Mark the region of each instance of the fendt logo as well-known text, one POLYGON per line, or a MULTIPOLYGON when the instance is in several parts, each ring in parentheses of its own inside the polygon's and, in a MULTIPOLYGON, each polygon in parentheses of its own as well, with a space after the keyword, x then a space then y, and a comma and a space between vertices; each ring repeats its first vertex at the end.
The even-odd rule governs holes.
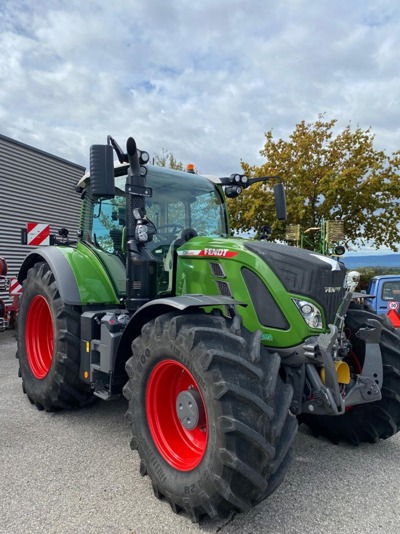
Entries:
POLYGON ((202 251, 204 256, 212 256, 229 257, 237 253, 233 253, 227 249, 219 249, 207 248, 202 251))
POLYGON ((325 287, 325 293, 335 293, 340 291, 341 289, 341 287, 325 287))
POLYGON ((179 256, 196 256, 205 257, 203 256, 212 257, 219 257, 230 258, 236 256, 238 252, 231 251, 227 249, 206 248, 201 250, 189 250, 177 251, 179 256))

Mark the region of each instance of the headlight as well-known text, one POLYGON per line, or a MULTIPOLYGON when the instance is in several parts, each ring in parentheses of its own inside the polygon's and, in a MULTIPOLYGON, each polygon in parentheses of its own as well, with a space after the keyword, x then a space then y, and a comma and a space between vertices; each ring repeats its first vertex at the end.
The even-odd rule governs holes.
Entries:
POLYGON ((246 175, 236 174, 231 174, 230 179, 232 184, 233 183, 240 184, 246 187, 248 187, 247 186, 249 179, 246 175))
POLYGON ((313 328, 317 328, 321 329, 323 326, 321 314, 320 310, 313 304, 307 301, 293 298, 292 299, 303 318, 307 325, 313 328))

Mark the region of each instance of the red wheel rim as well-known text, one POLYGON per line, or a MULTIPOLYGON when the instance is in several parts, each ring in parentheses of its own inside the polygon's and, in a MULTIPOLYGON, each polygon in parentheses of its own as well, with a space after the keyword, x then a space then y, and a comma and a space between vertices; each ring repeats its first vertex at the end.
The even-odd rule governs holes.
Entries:
POLYGON ((197 383, 192 375, 185 366, 174 360, 164 360, 153 369, 148 382, 146 394, 146 413, 151 434, 158 450, 166 462, 176 469, 182 471, 190 471, 200 464, 207 448, 208 436, 207 414, 203 397, 197 383), (186 429, 181 423, 176 412, 176 399, 181 392, 193 390, 199 392, 203 417, 200 417, 196 427, 192 430, 186 429))
POLYGON ((34 376, 38 379, 43 379, 48 373, 50 369, 52 361, 54 345, 54 331, 51 311, 47 301, 42 295, 38 295, 32 299, 28 309, 25 333, 25 339, 28 363, 34 376))

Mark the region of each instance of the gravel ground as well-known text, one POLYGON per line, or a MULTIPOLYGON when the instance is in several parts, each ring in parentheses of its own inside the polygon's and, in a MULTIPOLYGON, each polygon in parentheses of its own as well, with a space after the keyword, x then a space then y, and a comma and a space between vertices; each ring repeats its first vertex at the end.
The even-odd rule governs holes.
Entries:
POLYGON ((21 380, 17 377, 16 344, 12 332, 4 332, 0 337, 0 534, 104 534, 195 533, 248 534, 252 533, 297 534, 302 531, 311 534, 367 534, 371 533, 396 534, 400 533, 400 435, 375 445, 363 445, 357 448, 345 445, 335 446, 323 440, 314 440, 302 426, 295 442, 295 461, 284 483, 269 499, 248 513, 235 515, 223 522, 206 520, 195 525, 183 514, 175 515, 166 502, 155 500, 148 477, 140 477, 138 455, 129 448, 130 432, 123 415, 127 405, 123 399, 109 403, 100 402, 92 407, 72 412, 50 414, 37 411, 22 393, 21 380))

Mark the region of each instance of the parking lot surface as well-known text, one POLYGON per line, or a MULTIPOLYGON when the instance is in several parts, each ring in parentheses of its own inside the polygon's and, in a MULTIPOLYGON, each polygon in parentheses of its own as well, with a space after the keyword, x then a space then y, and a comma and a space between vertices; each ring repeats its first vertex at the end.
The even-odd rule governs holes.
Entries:
POLYGON ((90 407, 72 412, 50 413, 39 412, 22 393, 21 381, 17 376, 18 363, 15 357, 16 346, 13 331, 0 334, 0 534, 139 534, 162 533, 174 534, 209 533, 234 534, 266 533, 287 534, 367 534, 371 533, 400 534, 400 434, 374 445, 363 445, 357 448, 343 444, 335 446, 324 440, 316 440, 302 426, 295 442, 295 460, 283 484, 270 498, 246 514, 235 514, 225 521, 206 520, 194 525, 185 514, 175 515, 167 503, 154 498, 149 479, 140 477, 138 455, 129 448, 130 431, 124 417, 126 402, 122 399, 108 403, 100 402, 90 407))

